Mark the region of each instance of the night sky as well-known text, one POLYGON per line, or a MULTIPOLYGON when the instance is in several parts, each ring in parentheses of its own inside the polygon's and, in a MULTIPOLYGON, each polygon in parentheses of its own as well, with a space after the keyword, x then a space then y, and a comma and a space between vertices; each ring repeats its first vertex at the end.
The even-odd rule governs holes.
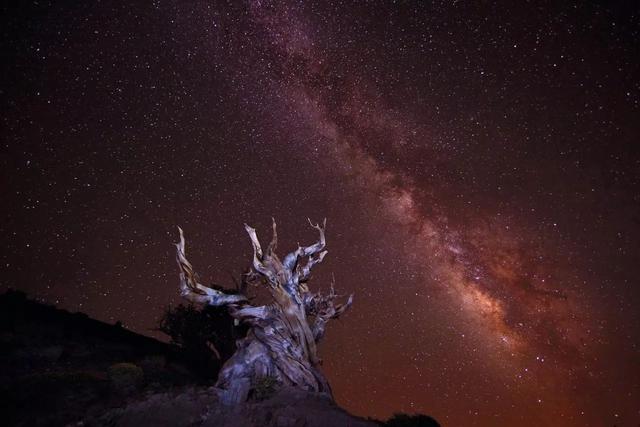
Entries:
POLYGON ((37 299, 151 335, 164 306, 180 303, 174 248, 179 224, 185 231, 190 259, 205 283, 230 284, 251 261, 251 246, 242 223, 253 225, 264 242, 269 240, 271 216, 278 221, 281 252, 315 241, 317 234, 306 221, 327 219, 327 258, 315 269, 310 288, 327 290, 333 272, 338 292, 355 294, 354 306, 342 319, 330 323, 320 353, 339 404, 357 415, 385 418, 395 412, 424 412, 448 426, 636 426, 640 421, 640 17, 631 2, 472 2, 243 2, 40 2, 3 7, 1 115, 2 237, 0 287, 22 289, 37 299))

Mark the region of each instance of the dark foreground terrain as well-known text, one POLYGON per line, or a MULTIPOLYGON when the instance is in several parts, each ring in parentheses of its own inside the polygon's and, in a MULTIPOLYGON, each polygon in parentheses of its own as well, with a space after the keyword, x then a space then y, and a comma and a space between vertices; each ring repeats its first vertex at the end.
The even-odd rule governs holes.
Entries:
POLYGON ((222 405, 214 388, 189 388, 178 391, 153 394, 129 404, 125 407, 112 410, 97 418, 87 419, 80 425, 91 426, 133 427, 146 425, 162 427, 174 426, 179 427, 197 426, 208 427, 332 427, 380 427, 380 423, 355 417, 340 408, 324 395, 317 393, 309 393, 294 389, 282 389, 265 399, 252 401, 243 405, 231 407, 222 405))
POLYGON ((208 383, 195 373, 180 347, 131 332, 119 324, 109 324, 92 319, 82 313, 72 313, 28 299, 24 293, 13 291, 0 295, 0 410, 3 425, 16 426, 61 426, 78 421, 88 414, 97 414, 124 404, 137 395, 191 385, 208 383))
POLYGON ((271 426, 286 427, 343 426, 434 427, 439 425, 429 417, 398 415, 384 423, 355 417, 340 408, 323 394, 303 392, 295 389, 279 389, 271 383, 260 384, 247 404, 235 407, 223 406, 213 385, 222 360, 199 359, 184 348, 131 332, 118 323, 109 324, 92 319, 81 313, 73 313, 34 301, 21 292, 9 291, 0 296, 0 413, 3 425, 21 427, 70 426, 181 426, 252 427, 271 426))

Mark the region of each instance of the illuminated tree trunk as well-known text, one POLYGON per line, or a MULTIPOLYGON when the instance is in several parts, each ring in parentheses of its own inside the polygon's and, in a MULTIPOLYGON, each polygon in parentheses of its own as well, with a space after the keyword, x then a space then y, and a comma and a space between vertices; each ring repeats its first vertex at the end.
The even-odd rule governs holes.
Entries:
POLYGON ((227 307, 233 318, 250 326, 247 336, 237 343, 237 350, 221 369, 216 386, 223 390, 221 399, 229 405, 245 401, 251 389, 268 376, 280 384, 299 388, 310 391, 323 392, 331 396, 331 389, 320 368, 320 360, 317 353, 317 343, 323 336, 326 323, 331 319, 339 317, 352 303, 353 295, 344 304, 333 304, 337 296, 334 291, 332 282, 330 294, 311 293, 307 286, 312 268, 322 261, 327 252, 325 248, 325 221, 322 225, 309 223, 319 232, 319 239, 315 244, 298 248, 284 257, 282 262, 275 253, 277 242, 276 224, 274 219, 272 240, 264 252, 254 229, 244 224, 253 246, 253 260, 250 270, 243 277, 240 286, 240 295, 227 293, 201 285, 195 272, 186 257, 184 235, 180 228, 180 241, 177 245, 177 260, 180 267, 180 283, 182 296, 193 302, 227 307), (251 306, 245 293, 249 286, 265 286, 269 289, 273 302, 263 306, 251 306))

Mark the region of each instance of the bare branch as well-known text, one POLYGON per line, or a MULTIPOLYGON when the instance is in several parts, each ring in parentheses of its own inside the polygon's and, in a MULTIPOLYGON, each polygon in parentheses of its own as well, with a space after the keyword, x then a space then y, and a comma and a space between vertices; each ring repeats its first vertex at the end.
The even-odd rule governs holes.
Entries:
POLYGON ((329 320, 338 318, 353 304, 353 294, 349 296, 346 302, 342 304, 335 304, 333 301, 341 296, 335 293, 334 283, 335 285, 335 278, 333 274, 328 295, 316 294, 307 294, 303 299, 306 311, 308 315, 315 316, 315 320, 312 326, 312 332, 316 342, 320 340, 323 336, 326 324, 329 320))
POLYGON ((267 254, 270 256, 276 256, 274 252, 277 246, 277 231, 275 218, 272 217, 272 239, 269 245, 267 250, 267 254))
POLYGON ((245 223, 244 225, 247 232, 248 233, 252 243, 254 252, 254 260, 256 259, 260 261, 262 261, 263 254, 262 251, 260 243, 257 237, 257 235, 255 229, 245 223))
POLYGON ((185 253, 185 241, 183 231, 179 226, 180 241, 176 243, 177 253, 176 257, 180 270, 180 283, 181 295, 192 302, 207 304, 216 306, 232 304, 247 300, 246 296, 239 294, 228 294, 205 286, 198 283, 198 278, 191 264, 187 259, 185 253))
POLYGON ((353 295, 350 295, 346 303, 334 306, 332 302, 323 301, 324 309, 318 313, 312 326, 312 333, 315 340, 317 343, 323 336, 326 328, 326 324, 329 320, 338 318, 353 304, 353 295))
POLYGON ((235 318, 245 321, 249 320, 249 321, 258 319, 265 320, 272 316, 270 310, 268 306, 260 306, 256 307, 250 306, 246 306, 241 308, 235 308, 230 311, 231 315, 235 318))
MULTIPOLYGON (((278 280, 277 273, 271 268, 263 262, 265 259, 262 252, 261 246, 256 233, 255 229, 246 224, 245 223, 245 228, 251 240, 253 247, 254 251, 253 262, 252 264, 254 269, 259 273, 265 276, 271 286, 277 286, 279 282, 278 280)), ((268 260, 272 259, 268 256, 268 260)))
POLYGON ((319 224, 313 224, 308 217, 308 221, 311 226, 319 231, 319 238, 318 242, 314 244, 304 248, 304 256, 309 256, 314 255, 318 253, 324 249, 326 245, 325 236, 326 222, 326 218, 324 218, 322 226, 319 224))
POLYGON ((309 246, 303 247, 298 247, 295 251, 288 254, 284 259, 283 264, 286 269, 293 273, 297 268, 300 258, 307 256, 313 256, 323 251, 326 245, 325 233, 326 225, 326 217, 323 221, 322 227, 320 224, 313 224, 308 217, 308 221, 311 226, 319 231, 319 238, 317 242, 309 246))
POLYGON ((303 268, 299 268, 294 275, 294 281, 299 284, 299 283, 303 283, 307 281, 310 277, 311 270, 313 266, 321 262, 329 251, 323 250, 325 251, 320 252, 317 257, 310 256, 306 264, 303 268))

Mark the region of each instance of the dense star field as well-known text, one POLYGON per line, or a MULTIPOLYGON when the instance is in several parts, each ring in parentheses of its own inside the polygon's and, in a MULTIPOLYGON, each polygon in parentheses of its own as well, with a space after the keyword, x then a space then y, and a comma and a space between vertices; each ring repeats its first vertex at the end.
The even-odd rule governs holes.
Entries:
POLYGON ((268 241, 272 215, 277 220, 282 252, 315 241, 317 234, 306 221, 327 219, 328 257, 315 269, 310 288, 326 290, 334 274, 338 292, 355 294, 354 306, 341 320, 330 323, 320 351, 338 403, 355 414, 383 418, 394 412, 424 412, 448 426, 634 426, 640 423, 640 269, 640 25, 637 11, 623 2, 607 6, 596 2, 486 2, 266 2, 155 1, 126 4, 115 2, 41 2, 2 7, 2 221, 1 286, 21 288, 36 298, 113 323, 118 319, 134 331, 159 336, 153 329, 165 305, 180 303, 174 248, 178 224, 185 230, 190 258, 204 283, 228 284, 251 262, 251 246, 242 223, 254 225, 263 241, 268 241))

